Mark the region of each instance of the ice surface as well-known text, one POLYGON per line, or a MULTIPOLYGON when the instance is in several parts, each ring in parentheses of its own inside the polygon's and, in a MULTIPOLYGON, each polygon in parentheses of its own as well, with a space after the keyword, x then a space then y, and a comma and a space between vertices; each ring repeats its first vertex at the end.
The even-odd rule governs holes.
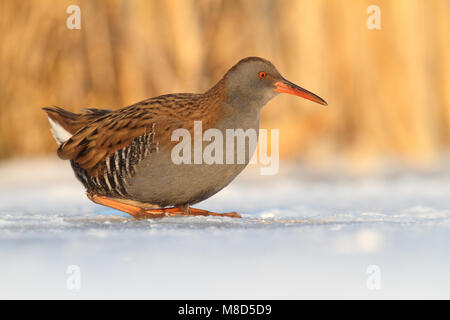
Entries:
POLYGON ((306 170, 289 167, 276 176, 259 176, 258 170, 248 169, 226 189, 197 206, 218 212, 237 211, 243 214, 243 219, 207 217, 177 218, 137 221, 110 209, 93 204, 85 197, 82 187, 74 177, 68 163, 54 159, 15 160, 0 164, 0 298, 154 298, 158 299, 237 298, 267 299, 288 298, 450 298, 450 173, 444 169, 420 174, 395 169, 382 175, 356 178, 343 174, 312 175, 306 170), (65 284, 70 275, 65 272, 70 265, 80 266, 82 288, 70 291, 65 284), (379 289, 371 290, 366 284, 374 277, 366 271, 371 264, 380 267, 379 289))

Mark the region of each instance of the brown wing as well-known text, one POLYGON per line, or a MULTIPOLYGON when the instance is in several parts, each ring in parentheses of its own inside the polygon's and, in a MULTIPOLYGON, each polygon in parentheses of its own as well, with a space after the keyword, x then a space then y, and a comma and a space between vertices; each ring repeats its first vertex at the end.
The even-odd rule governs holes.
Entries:
POLYGON ((69 139, 59 146, 58 153, 60 158, 68 160, 73 160, 81 167, 87 170, 90 175, 95 177, 101 172, 106 163, 106 159, 116 151, 128 146, 134 139, 148 133, 153 135, 155 142, 162 140, 166 140, 170 141, 170 135, 173 130, 183 126, 183 121, 176 117, 174 111, 178 107, 173 105, 175 100, 171 99, 154 99, 109 113, 97 118, 80 129, 69 139))

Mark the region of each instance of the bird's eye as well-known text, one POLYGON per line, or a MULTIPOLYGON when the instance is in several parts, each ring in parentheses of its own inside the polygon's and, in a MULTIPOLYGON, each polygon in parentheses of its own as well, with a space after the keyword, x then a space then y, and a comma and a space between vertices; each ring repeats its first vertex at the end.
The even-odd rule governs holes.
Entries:
POLYGON ((259 76, 262 80, 263 79, 266 77, 266 73, 264 71, 260 71, 262 72, 259 72, 259 76))

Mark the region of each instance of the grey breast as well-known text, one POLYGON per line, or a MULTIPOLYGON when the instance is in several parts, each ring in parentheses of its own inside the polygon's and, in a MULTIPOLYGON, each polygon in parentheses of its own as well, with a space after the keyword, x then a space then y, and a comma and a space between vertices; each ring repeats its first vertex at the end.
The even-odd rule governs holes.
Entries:
MULTIPOLYGON (((135 174, 127 182, 127 192, 133 199, 143 202, 163 206, 177 206, 197 203, 210 197, 225 187, 246 167, 254 152, 255 146, 251 145, 249 139, 245 140, 243 163, 238 163, 238 143, 234 140, 233 157, 232 164, 226 164, 226 144, 232 142, 226 139, 227 129, 241 129, 249 134, 251 130, 258 136, 259 124, 259 110, 252 110, 246 113, 234 113, 216 125, 222 134, 223 139, 223 164, 207 164, 203 162, 199 164, 175 164, 171 158, 171 149, 161 145, 157 152, 153 152, 136 166, 135 174)), ((207 145, 211 142, 203 142, 203 151, 207 145)))

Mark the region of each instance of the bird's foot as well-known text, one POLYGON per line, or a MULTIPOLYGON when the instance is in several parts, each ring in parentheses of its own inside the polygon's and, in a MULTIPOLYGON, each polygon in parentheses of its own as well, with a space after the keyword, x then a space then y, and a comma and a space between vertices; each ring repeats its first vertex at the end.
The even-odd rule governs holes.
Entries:
POLYGON ((235 212, 223 213, 217 213, 205 210, 194 208, 189 208, 189 215, 210 216, 218 216, 236 218, 242 218, 240 217, 242 216, 235 212))
POLYGON ((201 209, 191 208, 187 206, 168 208, 149 209, 145 209, 105 197, 94 194, 88 193, 87 195, 90 200, 98 204, 104 205, 112 208, 129 214, 137 219, 144 219, 159 218, 171 216, 219 216, 237 218, 241 218, 241 216, 235 212, 223 213, 216 213, 201 209))
POLYGON ((201 209, 192 208, 190 207, 185 206, 181 207, 166 208, 156 209, 151 209, 145 210, 139 218, 147 218, 147 216, 151 218, 162 216, 219 216, 223 217, 242 218, 239 214, 235 212, 223 213, 217 213, 201 209))

